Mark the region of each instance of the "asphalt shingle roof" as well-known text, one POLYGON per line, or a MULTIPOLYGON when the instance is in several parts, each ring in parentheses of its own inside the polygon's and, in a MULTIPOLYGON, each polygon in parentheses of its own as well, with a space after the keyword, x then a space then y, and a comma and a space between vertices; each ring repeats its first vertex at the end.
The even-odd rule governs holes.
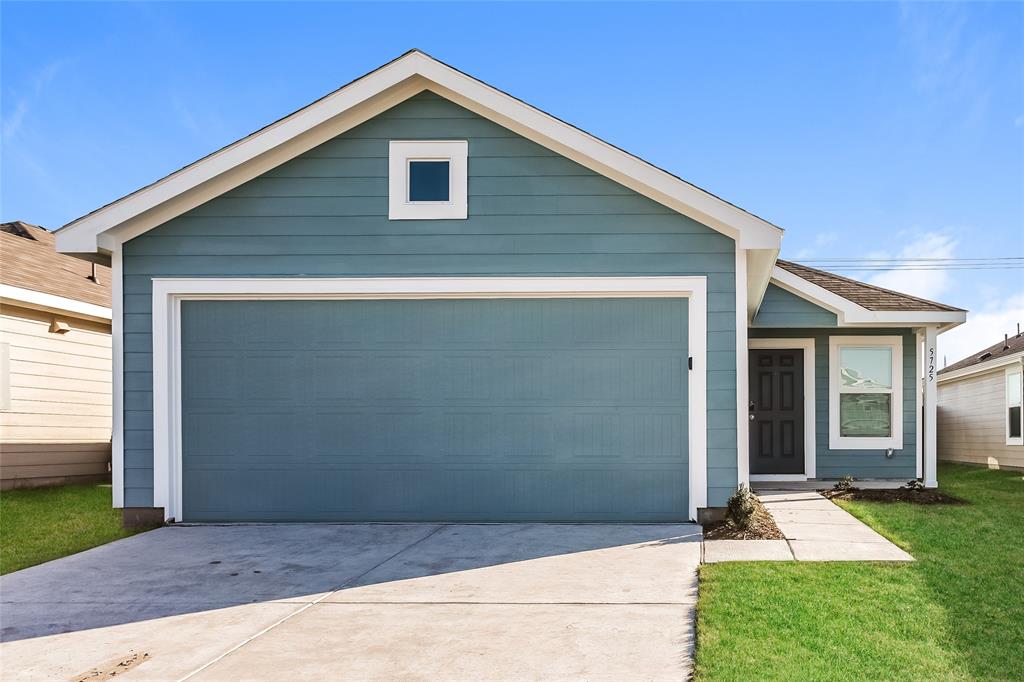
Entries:
POLYGON ((111 272, 109 266, 95 265, 97 282, 91 281, 92 264, 78 258, 56 252, 54 235, 44 228, 19 221, 0 224, 0 283, 106 307, 111 307, 111 272))
POLYGON ((1014 336, 1009 336, 1006 340, 1001 340, 995 344, 944 368, 938 372, 941 374, 998 360, 1024 351, 1024 333, 1019 333, 1014 336))
POLYGON ((962 309, 886 289, 796 263, 779 259, 777 265, 795 275, 859 305, 868 310, 877 311, 934 311, 963 312, 962 309))

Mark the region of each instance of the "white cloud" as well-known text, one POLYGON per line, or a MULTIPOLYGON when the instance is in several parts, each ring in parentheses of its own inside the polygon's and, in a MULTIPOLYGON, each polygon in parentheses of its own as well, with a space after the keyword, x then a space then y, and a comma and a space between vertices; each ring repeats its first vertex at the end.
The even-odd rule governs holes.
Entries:
POLYGON ((33 78, 31 92, 27 95, 19 98, 11 115, 5 118, 2 123, 2 137, 4 141, 10 141, 20 133, 27 118, 37 100, 41 97, 49 83, 54 80, 60 71, 69 61, 65 59, 49 63, 37 72, 33 78))
MULTIPOLYGON (((893 269, 871 277, 869 282, 878 286, 932 300, 940 300, 943 294, 949 290, 952 279, 948 270, 921 270, 893 269)), ((949 235, 935 232, 929 232, 921 235, 905 246, 896 254, 881 252, 870 255, 875 258, 952 258, 958 242, 949 235)))
POLYGON ((978 313, 968 313, 968 318, 966 323, 938 337, 938 350, 941 366, 954 363, 1002 340, 1005 334, 1015 335, 1018 322, 1024 327, 1024 292, 1018 292, 1001 299, 994 300, 978 313))

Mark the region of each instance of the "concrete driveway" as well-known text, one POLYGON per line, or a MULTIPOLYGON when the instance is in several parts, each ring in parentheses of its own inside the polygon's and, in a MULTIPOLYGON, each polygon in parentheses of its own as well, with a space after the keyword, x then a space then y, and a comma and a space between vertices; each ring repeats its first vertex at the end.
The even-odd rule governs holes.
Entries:
POLYGON ((104 679, 112 673, 130 678, 216 680, 303 678, 334 679, 498 679, 502 678, 685 679, 690 667, 701 528, 691 525, 365 524, 357 525, 170 526, 0 578, 3 677, 33 679, 104 679))

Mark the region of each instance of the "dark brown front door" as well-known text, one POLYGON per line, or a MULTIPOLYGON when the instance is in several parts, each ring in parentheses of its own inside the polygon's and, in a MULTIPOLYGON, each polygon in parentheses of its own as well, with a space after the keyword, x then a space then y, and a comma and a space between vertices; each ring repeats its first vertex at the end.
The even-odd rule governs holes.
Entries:
POLYGON ((799 349, 758 349, 749 351, 750 447, 750 474, 804 474, 804 406, 803 351, 799 349))

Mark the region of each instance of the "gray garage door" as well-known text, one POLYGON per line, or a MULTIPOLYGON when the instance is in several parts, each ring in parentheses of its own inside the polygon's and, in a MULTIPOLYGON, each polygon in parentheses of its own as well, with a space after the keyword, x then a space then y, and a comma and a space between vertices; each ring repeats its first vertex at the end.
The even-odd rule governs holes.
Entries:
POLYGON ((329 301, 195 301, 182 303, 183 518, 189 521, 275 520, 675 521, 687 518, 687 301, 676 298, 648 299, 560 299, 329 301))

